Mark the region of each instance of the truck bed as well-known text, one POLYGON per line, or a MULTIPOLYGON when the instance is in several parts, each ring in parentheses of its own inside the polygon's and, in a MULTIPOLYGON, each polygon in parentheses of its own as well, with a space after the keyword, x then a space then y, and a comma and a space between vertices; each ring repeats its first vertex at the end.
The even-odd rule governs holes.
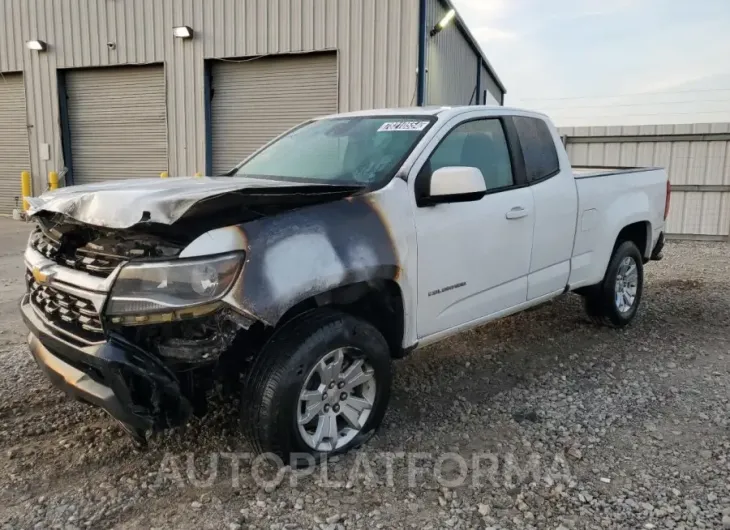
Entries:
POLYGON ((604 177, 624 174, 627 173, 636 173, 656 170, 661 168, 647 167, 632 167, 610 166, 572 166, 573 172, 576 179, 604 177))
POLYGON ((647 259, 663 228, 667 178, 665 170, 656 168, 580 168, 573 168, 579 203, 576 235, 570 281, 571 286, 593 285, 600 281, 604 274, 613 249, 613 244, 606 245, 606 241, 615 241, 617 235, 622 228, 636 222, 645 222, 647 243, 641 251, 647 259))

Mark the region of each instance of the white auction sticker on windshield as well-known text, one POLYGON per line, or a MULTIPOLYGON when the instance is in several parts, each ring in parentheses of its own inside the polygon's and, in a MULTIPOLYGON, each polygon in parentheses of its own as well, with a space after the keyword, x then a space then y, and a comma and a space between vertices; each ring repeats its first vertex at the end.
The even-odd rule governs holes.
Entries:
POLYGON ((426 121, 399 121, 395 122, 387 122, 382 125, 377 132, 409 131, 422 131, 428 126, 430 122, 426 121))

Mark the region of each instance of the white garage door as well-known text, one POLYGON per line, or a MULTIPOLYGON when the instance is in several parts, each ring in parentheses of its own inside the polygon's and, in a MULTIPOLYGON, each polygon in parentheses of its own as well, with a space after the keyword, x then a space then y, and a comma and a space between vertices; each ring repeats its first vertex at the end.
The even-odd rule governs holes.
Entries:
POLYGON ((74 185, 108 180, 141 177, 154 177, 167 170, 167 139, 165 86, 164 71, 161 66, 107 68, 67 71, 66 76, 66 85, 74 185))
POLYGON ((212 136, 213 174, 219 174, 231 168, 262 145, 286 130, 308 119, 337 112, 338 104, 337 59, 334 53, 292 55, 264 58, 246 62, 215 62, 212 71, 212 136))
POLYGON ((22 171, 30 171, 29 146, 23 78, 21 74, 3 74, 0 78, 0 214, 11 214, 16 205, 16 197, 18 201, 18 207, 22 207, 20 175, 22 171))

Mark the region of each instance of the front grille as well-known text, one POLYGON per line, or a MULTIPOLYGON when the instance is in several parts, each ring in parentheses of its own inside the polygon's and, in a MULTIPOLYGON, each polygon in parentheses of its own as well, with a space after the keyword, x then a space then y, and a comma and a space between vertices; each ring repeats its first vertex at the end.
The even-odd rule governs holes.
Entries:
POLYGON ((103 340, 103 330, 100 318, 92 302, 88 300, 62 291, 47 285, 41 285, 33 277, 31 273, 27 272, 26 279, 31 304, 54 326, 72 335, 89 342, 97 342, 103 340))
POLYGON ((121 257, 105 253, 96 245, 90 242, 69 252, 64 252, 61 241, 52 234, 40 229, 33 234, 30 245, 41 254, 57 263, 79 270, 84 271, 96 276, 105 277, 109 276, 124 259, 121 257))
POLYGON ((33 248, 46 257, 50 259, 54 259, 58 256, 61 247, 61 243, 43 232, 38 228, 33 234, 31 241, 31 247, 33 248))

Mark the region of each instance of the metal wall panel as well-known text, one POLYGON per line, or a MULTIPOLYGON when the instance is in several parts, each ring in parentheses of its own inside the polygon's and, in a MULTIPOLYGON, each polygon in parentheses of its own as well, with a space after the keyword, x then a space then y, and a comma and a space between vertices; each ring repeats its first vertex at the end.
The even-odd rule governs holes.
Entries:
POLYGON ((259 147, 289 128, 314 117, 336 113, 338 102, 337 69, 337 57, 335 53, 315 53, 284 55, 242 63, 216 62, 212 69, 212 138, 213 174, 220 174, 231 168, 259 147))
POLYGON ((167 133, 165 103, 165 87, 164 70, 161 66, 130 66, 69 70, 65 75, 71 146, 74 184, 83 184, 108 180, 141 177, 157 177, 162 172, 167 170, 167 133))
POLYGON ((495 105, 502 105, 503 94, 497 84, 484 65, 482 65, 480 69, 481 75, 480 89, 482 93, 481 96, 480 104, 495 105), (487 90, 487 95, 486 104, 484 101, 484 91, 487 90))
POLYGON ((730 233, 730 123, 630 126, 570 127, 560 129, 560 134, 566 137, 567 151, 573 165, 642 167, 640 166, 666 167, 673 188, 671 207, 667 227, 668 233, 676 237, 689 238, 727 238, 730 233))
MULTIPOLYGON (((427 47, 426 62, 427 66, 425 102, 429 105, 460 105, 475 104, 477 98, 475 92, 476 88, 477 56, 467 40, 456 25, 452 23, 432 38, 427 34, 427 47)), ((427 0, 426 24, 427 32, 439 22, 447 12, 446 7, 438 0, 427 0)))
POLYGON ((28 132, 25 123, 26 112, 24 87, 22 74, 6 74, 0 76, 0 214, 11 214, 13 209, 20 206, 21 187, 20 172, 30 170, 28 138, 28 132))
POLYGON ((470 43, 469 39, 460 26, 461 17, 457 16, 447 27, 433 37, 429 36, 430 29, 436 25, 451 8, 451 4, 441 0, 426 0, 427 11, 426 16, 427 38, 426 61, 427 68, 425 104, 434 105, 461 105, 483 103, 484 90, 488 91, 487 104, 499 105, 503 98, 501 83, 491 75, 483 63, 480 69, 480 96, 475 95, 477 80, 477 63, 478 53, 470 43))
POLYGON ((412 105, 415 101, 418 46, 418 0, 1 0, 0 5, 0 72, 24 71, 27 90, 27 122, 30 132, 31 168, 35 182, 44 182, 47 171, 63 169, 57 85, 57 69, 130 64, 165 63, 170 175, 192 174, 205 168, 205 130, 204 65, 206 59, 251 57, 256 55, 338 50, 339 106, 341 111, 367 108, 412 105), (188 41, 173 38, 172 26, 187 25, 194 29, 195 37, 188 41), (23 44, 30 39, 44 40, 50 45, 46 53, 29 52, 23 44), (41 143, 51 144, 51 160, 41 160, 38 149, 41 143))
POLYGON ((673 191, 672 195, 670 213, 667 223, 667 230, 668 234, 678 237, 690 238, 701 237, 715 238, 720 237, 727 237, 730 233, 730 192, 695 192, 673 191))
POLYGON ((648 136, 671 135, 682 135, 717 134, 730 133, 730 123, 717 122, 717 123, 675 124, 649 125, 615 126, 587 126, 565 127, 559 128, 560 134, 572 137, 581 137, 592 136, 596 137, 615 136, 648 136))

